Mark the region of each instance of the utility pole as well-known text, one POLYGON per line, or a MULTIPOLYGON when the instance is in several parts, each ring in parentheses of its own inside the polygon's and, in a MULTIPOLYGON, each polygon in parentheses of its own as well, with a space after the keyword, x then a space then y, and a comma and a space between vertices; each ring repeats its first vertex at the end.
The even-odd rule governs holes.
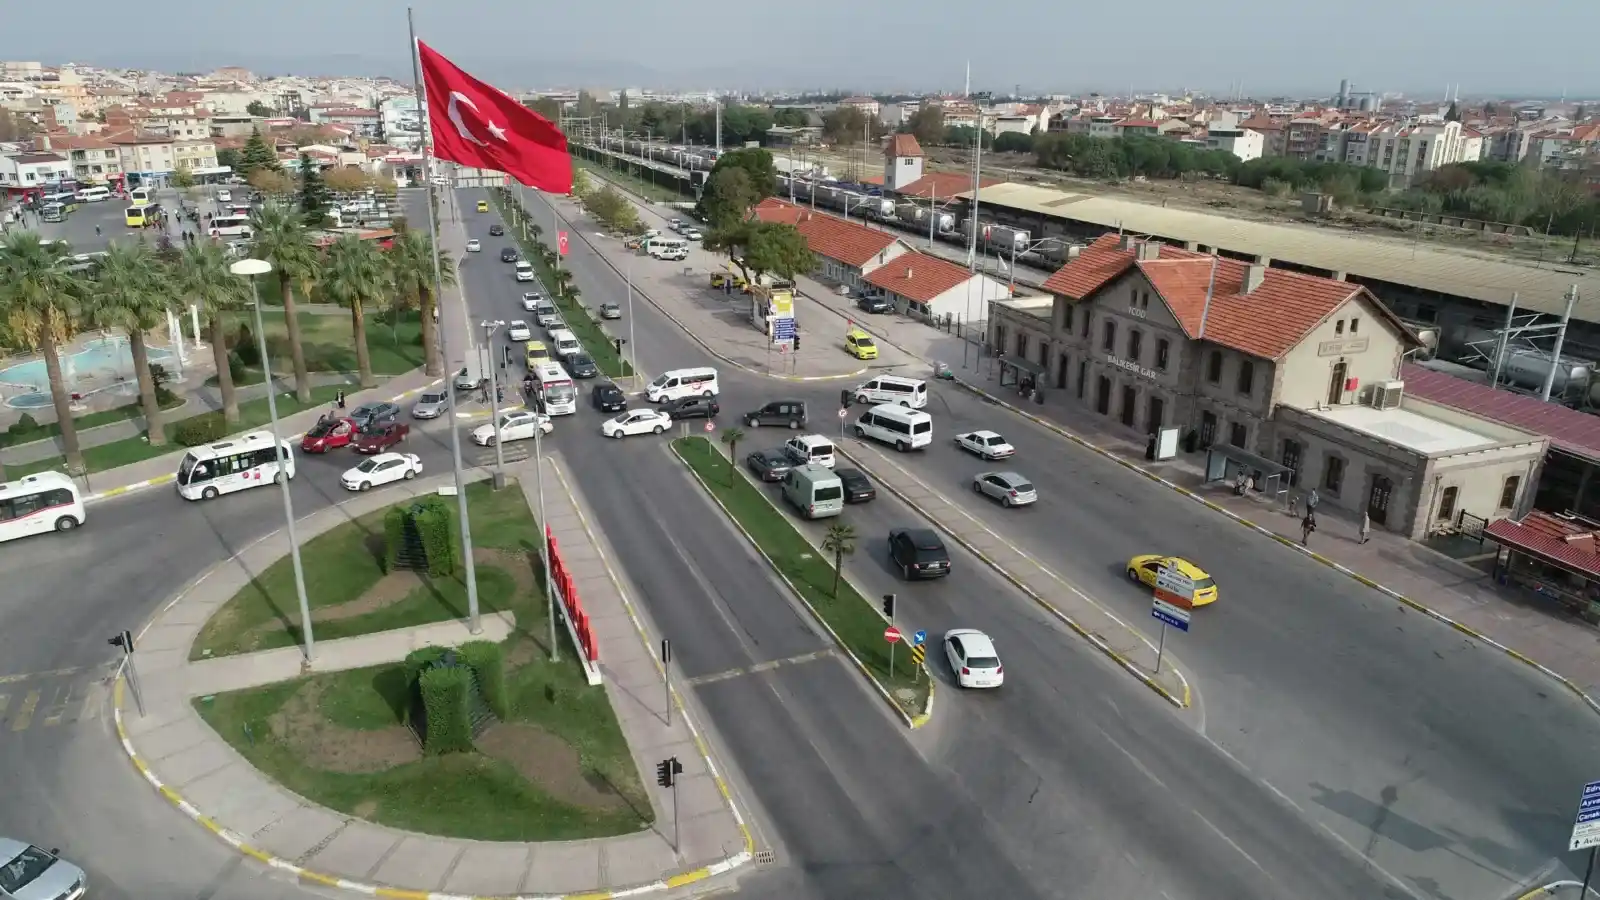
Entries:
POLYGON ((1494 358, 1491 362, 1491 388, 1498 388, 1509 338, 1514 328, 1514 320, 1520 294, 1514 292, 1507 309, 1505 325, 1497 341, 1494 358))
POLYGON ((721 112, 722 106, 719 98, 714 109, 715 121, 715 149, 719 156, 722 149, 721 112))
POLYGON ((484 345, 480 350, 480 356, 489 374, 488 398, 491 405, 491 423, 495 453, 495 471, 493 477, 493 486, 495 490, 502 490, 505 486, 503 441, 499 431, 500 426, 499 397, 500 386, 496 374, 494 355, 493 337, 497 330, 505 325, 504 321, 483 320, 480 325, 484 330, 484 345))
POLYGON ((1566 295, 1566 305, 1553 347, 1551 362, 1542 387, 1541 400, 1549 401, 1557 369, 1561 364, 1561 353, 1563 349, 1566 331, 1578 297, 1577 284, 1570 286, 1566 295))

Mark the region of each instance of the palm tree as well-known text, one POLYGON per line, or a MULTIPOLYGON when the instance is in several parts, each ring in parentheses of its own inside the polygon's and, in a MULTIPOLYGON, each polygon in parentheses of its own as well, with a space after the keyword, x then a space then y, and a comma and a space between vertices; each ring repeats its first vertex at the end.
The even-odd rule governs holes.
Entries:
POLYGON ((724 430, 721 437, 722 442, 729 447, 729 477, 728 486, 732 488, 737 458, 737 444, 744 438, 745 434, 741 428, 735 426, 724 430))
POLYGON ((349 307, 361 388, 375 387, 366 335, 364 306, 378 302, 394 290, 394 271, 384 253, 373 243, 353 234, 346 234, 334 241, 327 249, 323 276, 319 286, 320 295, 330 301, 349 307))
POLYGON ((225 249, 217 244, 199 241, 185 247, 175 269, 175 280, 182 295, 202 309, 206 315, 225 421, 232 426, 239 422, 239 412, 226 343, 226 329, 230 317, 253 300, 253 287, 249 280, 235 275, 230 270, 230 259, 225 249))
POLYGON ((835 563, 835 574, 831 596, 837 598, 842 569, 842 561, 845 556, 854 554, 856 547, 856 533, 852 524, 836 523, 828 526, 821 547, 824 551, 833 554, 835 563))
POLYGON ((151 446, 164 446, 166 440, 161 408, 150 366, 146 334, 162 325, 172 304, 172 284, 167 266, 144 241, 136 243, 123 242, 111 244, 102 259, 95 279, 88 284, 82 312, 85 322, 99 329, 126 331, 146 424, 147 440, 151 446))
POLYGON ((272 262, 279 276, 280 294, 295 380, 297 398, 302 405, 310 404, 311 384, 301 340, 294 292, 298 288, 303 296, 320 263, 301 215, 289 207, 270 202, 252 213, 253 251, 256 257, 272 262))
POLYGON ((13 230, 0 235, 0 306, 11 328, 38 346, 43 356, 67 465, 72 472, 84 472, 84 463, 72 415, 70 395, 64 380, 60 357, 60 347, 72 334, 78 300, 84 288, 84 283, 67 269, 68 251, 62 243, 45 244, 33 231, 13 230))
MULTIPOLYGON (((436 350, 437 338, 435 312, 438 299, 434 293, 434 245, 427 235, 418 231, 407 230, 398 235, 387 253, 401 300, 408 308, 414 301, 419 313, 426 374, 434 376, 443 374, 443 361, 436 350)), ((453 286, 457 280, 455 265, 448 252, 440 249, 438 272, 444 286, 453 286)))

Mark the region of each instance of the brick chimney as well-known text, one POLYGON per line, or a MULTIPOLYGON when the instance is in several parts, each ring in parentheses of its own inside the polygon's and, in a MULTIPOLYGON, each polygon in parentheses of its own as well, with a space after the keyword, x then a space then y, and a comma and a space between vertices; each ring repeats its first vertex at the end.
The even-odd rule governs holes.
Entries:
POLYGON ((1250 294, 1263 285, 1266 276, 1267 266, 1260 264, 1252 264, 1247 267, 1241 293, 1250 294))
POLYGON ((1139 242, 1136 236, 1131 234, 1124 234, 1119 237, 1118 250, 1124 252, 1135 250, 1139 242))
POLYGON ((1567 544, 1577 550, 1586 554, 1596 554, 1595 535, 1592 531, 1568 535, 1563 539, 1567 544))
POLYGON ((1142 261, 1159 259, 1162 244, 1158 241, 1150 240, 1138 243, 1136 259, 1142 261))
POLYGON ((905 278, 909 280, 913 278, 913 270, 909 265, 905 269, 905 278))

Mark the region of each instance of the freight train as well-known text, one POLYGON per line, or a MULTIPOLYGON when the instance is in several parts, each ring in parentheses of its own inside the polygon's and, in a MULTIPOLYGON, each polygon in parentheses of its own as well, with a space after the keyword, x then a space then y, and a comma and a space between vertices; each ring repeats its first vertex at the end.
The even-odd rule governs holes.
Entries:
POLYGON ((597 137, 596 143, 600 148, 613 152, 661 163, 689 171, 710 172, 720 155, 715 149, 687 147, 609 135, 597 137))

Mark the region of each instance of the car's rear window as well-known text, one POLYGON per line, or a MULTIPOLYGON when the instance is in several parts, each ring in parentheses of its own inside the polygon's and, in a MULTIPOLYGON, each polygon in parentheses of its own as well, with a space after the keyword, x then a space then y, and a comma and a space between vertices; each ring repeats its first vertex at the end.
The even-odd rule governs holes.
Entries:
POLYGON ((813 502, 841 500, 843 496, 843 489, 839 486, 818 487, 814 492, 813 497, 813 502))
POLYGON ((913 434, 919 434, 927 433, 931 432, 931 422, 924 421, 916 423, 913 427, 913 434))
POLYGON ((997 668, 1000 664, 998 658, 994 657, 969 657, 966 661, 968 668, 977 669, 990 669, 997 668))
POLYGON ((948 559, 948 554, 944 547, 940 546, 927 547, 919 545, 916 549, 918 561, 943 561, 948 559))
POLYGON ((1021 483, 1017 483, 1012 486, 1013 490, 1020 493, 1030 493, 1036 491, 1032 483, 1022 482, 1021 483))
POLYGON ((1208 589, 1215 587, 1215 583, 1214 579, 1208 577, 1208 578, 1199 579, 1194 581, 1194 588, 1198 590, 1208 589))

